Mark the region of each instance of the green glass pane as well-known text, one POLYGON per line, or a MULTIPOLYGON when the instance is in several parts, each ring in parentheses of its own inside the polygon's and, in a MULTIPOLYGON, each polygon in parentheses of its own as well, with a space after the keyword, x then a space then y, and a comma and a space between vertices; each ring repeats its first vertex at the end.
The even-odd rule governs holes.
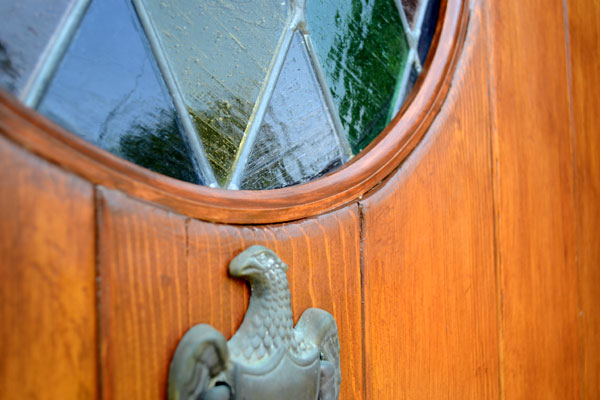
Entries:
POLYGON ((147 14, 149 35, 154 36, 166 58, 166 62, 191 116, 210 163, 220 184, 225 183, 259 95, 287 23, 289 7, 287 0, 258 0, 250 1, 228 0, 134 0, 142 15, 147 14))
POLYGON ((357 153, 365 147, 384 129, 393 99, 397 80, 401 77, 408 55, 408 44, 394 0, 351 0, 347 1, 325 0, 308 0, 306 11, 309 31, 343 126, 346 131, 353 151, 357 153))
POLYGON ((342 164, 341 152, 331 119, 328 113, 323 95, 314 74, 302 35, 296 32, 289 50, 264 119, 248 161, 242 183, 242 189, 268 189, 284 187, 308 181, 326 173, 342 164))
POLYGON ((41 113, 95 145, 142 166, 179 179, 196 183, 203 183, 202 178, 197 174, 187 145, 180 132, 174 106, 159 72, 141 26, 129 0, 101 0, 92 2, 70 47, 64 57, 38 108, 41 113))

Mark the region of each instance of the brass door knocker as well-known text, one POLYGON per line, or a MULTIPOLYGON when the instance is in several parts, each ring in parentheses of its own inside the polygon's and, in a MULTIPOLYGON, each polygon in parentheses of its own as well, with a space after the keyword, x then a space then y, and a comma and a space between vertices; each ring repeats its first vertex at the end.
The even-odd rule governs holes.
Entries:
POLYGON ((207 324, 196 325, 187 332, 179 343, 171 363, 168 386, 168 400, 230 400, 277 400, 282 399, 297 400, 338 400, 341 379, 338 330, 333 315, 323 310, 314 308, 308 309, 303 313, 297 325, 293 327, 290 293, 286 273, 287 267, 274 252, 262 246, 251 246, 232 260, 229 266, 230 276, 247 280, 251 290, 249 306, 241 326, 228 343, 222 334, 207 324))

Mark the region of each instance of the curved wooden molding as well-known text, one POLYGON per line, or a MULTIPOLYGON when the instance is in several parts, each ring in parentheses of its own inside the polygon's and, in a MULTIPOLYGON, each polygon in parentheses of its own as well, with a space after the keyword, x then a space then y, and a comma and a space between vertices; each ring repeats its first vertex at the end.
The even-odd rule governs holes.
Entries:
POLYGON ((27 108, 11 96, 0 91, 0 133, 33 152, 96 184, 120 190, 132 196, 158 204, 190 217, 216 222, 240 224, 282 222, 304 218, 337 208, 357 198, 372 188, 395 170, 414 148, 426 132, 442 105, 450 88, 452 76, 466 36, 469 14, 468 0, 447 0, 442 2, 440 13, 443 19, 437 28, 427 62, 411 98, 407 101, 398 115, 377 139, 351 161, 336 171, 312 182, 287 188, 263 191, 235 191, 211 188, 180 181, 158 174, 117 157, 100 149, 56 125, 34 111, 27 108))

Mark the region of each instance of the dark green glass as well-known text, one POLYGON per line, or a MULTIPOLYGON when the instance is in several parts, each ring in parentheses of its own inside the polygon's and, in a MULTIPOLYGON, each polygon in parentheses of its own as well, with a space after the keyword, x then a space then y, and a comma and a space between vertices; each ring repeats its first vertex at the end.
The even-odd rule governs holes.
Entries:
POLYGON ((231 172, 231 168, 246 130, 288 20, 290 8, 287 0, 256 0, 250 1, 228 0, 136 0, 137 7, 142 7, 148 17, 150 27, 147 34, 155 36, 171 73, 201 139, 207 157, 220 184, 224 185, 231 172))
POLYGON ((187 146, 182 137, 172 101, 168 93, 136 15, 128 0, 102 0, 93 1, 72 44, 66 54, 39 107, 44 115, 98 146, 135 163, 161 173, 183 180, 196 183, 203 183, 195 168, 187 146))
POLYGON ((385 127, 390 109, 393 105, 394 92, 407 60, 408 52, 408 44, 398 11, 393 0, 350 0, 346 1, 324 0, 307 0, 307 12, 308 28, 340 118, 354 153, 358 153, 372 141, 385 127))
POLYGON ((319 85, 312 69, 310 60, 302 35, 296 31, 260 130, 249 158, 242 182, 242 189, 270 189, 288 186, 308 181, 326 173, 343 163, 339 143, 319 85))

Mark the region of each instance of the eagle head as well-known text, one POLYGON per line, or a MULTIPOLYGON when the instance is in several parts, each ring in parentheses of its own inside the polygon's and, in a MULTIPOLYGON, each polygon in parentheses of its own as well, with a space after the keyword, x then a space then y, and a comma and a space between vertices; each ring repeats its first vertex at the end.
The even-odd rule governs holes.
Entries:
POLYGON ((244 279, 252 283, 262 283, 270 281, 286 273, 288 267, 273 251, 263 246, 257 245, 253 245, 235 257, 231 262, 229 266, 229 272, 231 276, 244 279))

